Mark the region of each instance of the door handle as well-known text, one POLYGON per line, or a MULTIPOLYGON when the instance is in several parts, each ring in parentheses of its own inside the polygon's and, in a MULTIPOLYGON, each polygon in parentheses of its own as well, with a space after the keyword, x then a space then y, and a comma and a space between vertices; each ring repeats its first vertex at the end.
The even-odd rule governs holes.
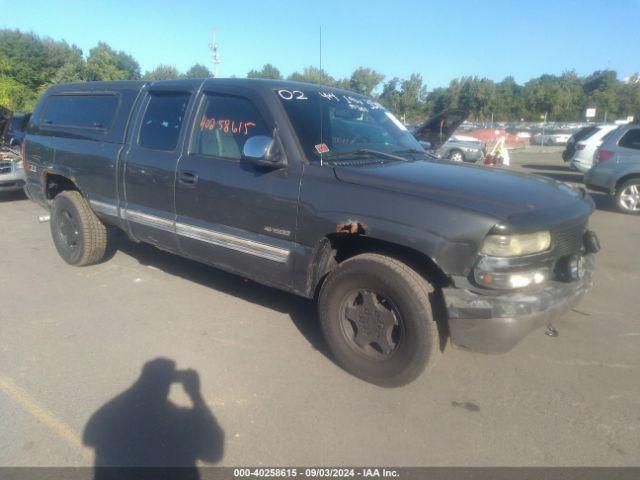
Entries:
POLYGON ((197 183, 198 179, 198 176, 196 172, 190 171, 181 171, 179 174, 178 181, 183 184, 189 186, 193 186, 197 183))

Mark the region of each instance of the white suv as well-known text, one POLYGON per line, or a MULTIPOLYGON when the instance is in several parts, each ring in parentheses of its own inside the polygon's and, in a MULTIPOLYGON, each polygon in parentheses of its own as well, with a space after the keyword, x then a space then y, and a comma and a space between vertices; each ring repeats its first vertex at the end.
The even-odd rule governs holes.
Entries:
POLYGON ((593 165, 593 157, 596 150, 602 142, 603 138, 605 135, 618 127, 618 125, 599 125, 590 135, 582 139, 576 143, 574 156, 571 159, 571 163, 574 168, 582 173, 586 173, 593 165))

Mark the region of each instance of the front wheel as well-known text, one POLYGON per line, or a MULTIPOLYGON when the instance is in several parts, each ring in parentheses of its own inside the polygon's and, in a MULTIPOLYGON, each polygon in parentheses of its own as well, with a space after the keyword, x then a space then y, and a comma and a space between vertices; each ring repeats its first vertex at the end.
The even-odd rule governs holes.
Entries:
POLYGON ((623 183, 617 190, 615 198, 617 209, 624 213, 635 214, 640 214, 640 178, 633 178, 623 183))
POLYGON ((436 323, 433 319, 429 296, 433 289, 423 277, 400 261, 379 254, 361 254, 343 262, 329 275, 321 290, 318 304, 320 321, 325 338, 336 360, 345 370, 366 381, 385 387, 399 386, 410 382, 420 375, 429 363, 433 363, 440 352, 440 338, 436 323))
POLYGON ((99 263, 105 256, 107 249, 108 233, 107 228, 93 212, 88 203, 78 191, 64 191, 55 197, 51 211, 51 231, 54 243, 59 254, 67 263, 77 266, 85 266, 99 263))

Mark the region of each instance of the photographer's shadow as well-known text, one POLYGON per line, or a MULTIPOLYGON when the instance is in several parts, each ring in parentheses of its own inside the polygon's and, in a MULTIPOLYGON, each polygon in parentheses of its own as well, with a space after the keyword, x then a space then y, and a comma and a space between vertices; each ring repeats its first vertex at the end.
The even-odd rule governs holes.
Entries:
POLYGON ((124 471, 133 467, 146 467, 142 469, 136 468, 135 478, 145 477, 140 474, 146 471, 154 478, 164 477, 157 471, 172 467, 179 467, 179 478, 200 478, 196 465, 197 459, 213 464, 221 459, 223 453, 224 433, 208 408, 200 392, 199 377, 195 370, 176 370, 174 361, 167 359, 159 358, 145 363, 140 376, 132 386, 108 402, 92 415, 85 428, 82 442, 95 450, 95 479, 128 477, 124 471), (171 402, 168 397, 172 383, 181 383, 193 403, 191 408, 180 407, 171 402))

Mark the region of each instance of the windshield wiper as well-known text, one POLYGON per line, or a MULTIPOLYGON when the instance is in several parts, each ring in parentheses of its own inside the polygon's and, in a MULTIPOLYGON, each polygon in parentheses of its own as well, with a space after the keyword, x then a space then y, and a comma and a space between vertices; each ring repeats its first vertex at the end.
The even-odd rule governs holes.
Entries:
POLYGON ((351 156, 362 156, 366 155, 371 156, 405 162, 408 161, 406 158, 393 154, 371 149, 362 148, 357 150, 340 152, 336 152, 328 155, 324 155, 322 158, 329 161, 340 158, 343 158, 351 156))
POLYGON ((437 157, 433 152, 425 150, 420 150, 413 148, 409 148, 411 149, 407 149, 394 151, 391 153, 400 155, 407 154, 413 154, 422 155, 430 157, 437 158, 437 157))

